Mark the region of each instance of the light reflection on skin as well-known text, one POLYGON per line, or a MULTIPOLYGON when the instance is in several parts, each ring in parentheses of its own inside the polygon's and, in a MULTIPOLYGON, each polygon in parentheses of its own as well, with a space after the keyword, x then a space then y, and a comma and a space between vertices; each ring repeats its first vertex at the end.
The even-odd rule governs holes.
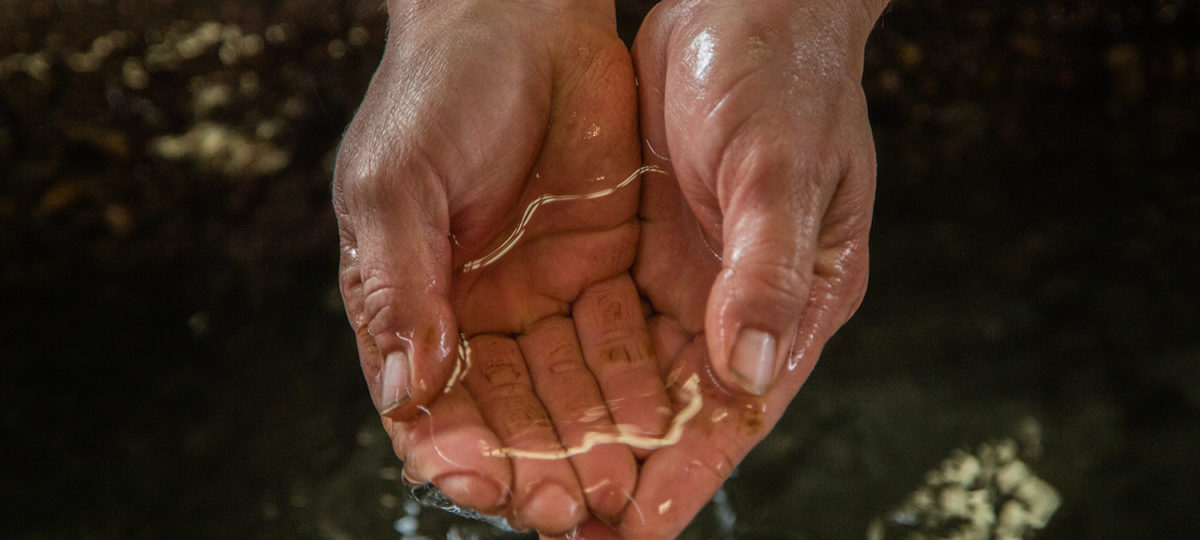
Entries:
POLYGON ((706 80, 712 69, 714 58, 715 58, 716 40, 712 33, 706 30, 697 35, 689 48, 690 55, 692 56, 693 77, 698 81, 706 80))

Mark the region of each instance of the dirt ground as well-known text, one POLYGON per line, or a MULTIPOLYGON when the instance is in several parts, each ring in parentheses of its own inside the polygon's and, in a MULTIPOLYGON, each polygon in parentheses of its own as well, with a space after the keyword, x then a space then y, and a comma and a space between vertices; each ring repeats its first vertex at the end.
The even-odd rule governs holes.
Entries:
MULTIPOLYGON (((386 19, 378 1, 6 0, 0 8, 0 419, 3 536, 17 538, 285 538, 494 537, 486 527, 412 504, 367 397, 336 288, 336 229, 328 197, 334 150, 381 54, 386 19)), ((862 538, 871 519, 892 510, 950 452, 1009 434, 1032 418, 1041 428, 1041 455, 1032 470, 1059 490, 1063 504, 1039 539, 1200 538, 1200 284, 1200 5, 1184 0, 956 2, 895 2, 871 37, 865 80, 879 155, 878 197, 873 231, 871 289, 859 313, 827 348, 820 365, 773 435, 752 454, 726 486, 727 503, 704 511, 688 538, 862 538)))

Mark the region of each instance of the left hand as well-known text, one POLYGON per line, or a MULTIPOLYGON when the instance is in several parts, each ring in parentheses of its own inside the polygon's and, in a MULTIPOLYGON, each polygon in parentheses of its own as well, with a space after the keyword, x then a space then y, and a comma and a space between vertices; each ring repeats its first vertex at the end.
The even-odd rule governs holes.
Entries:
MULTIPOLYGON (((617 530, 623 538, 667 538, 678 534, 712 496, 747 452, 767 435, 811 371, 825 342, 856 310, 866 289, 867 243, 875 181, 874 148, 860 79, 866 38, 878 13, 851 1, 798 2, 779 0, 679 0, 660 3, 645 21, 633 51, 638 73, 644 161, 668 171, 671 177, 650 176, 644 181, 639 213, 643 229, 633 275, 642 295, 649 299, 656 315, 649 322, 661 371, 679 402, 681 384, 695 374, 701 381, 704 408, 685 428, 681 442, 654 452, 641 466, 637 491, 617 530)), ((594 522, 585 526, 585 534, 604 529, 594 522)))

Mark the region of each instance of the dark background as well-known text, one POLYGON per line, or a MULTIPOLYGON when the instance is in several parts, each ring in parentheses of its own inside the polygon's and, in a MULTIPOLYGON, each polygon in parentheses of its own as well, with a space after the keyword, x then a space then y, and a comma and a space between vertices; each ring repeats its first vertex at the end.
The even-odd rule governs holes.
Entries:
MULTIPOLYGON (((336 229, 328 197, 334 150, 382 51, 386 18, 378 2, 287 0, 267 2, 4 0, 0 12, 0 435, 3 447, 0 531, 17 538, 398 537, 392 523, 415 510, 396 478, 397 468, 366 395, 336 288, 336 229), (222 125, 249 138, 240 147, 281 152, 285 160, 270 173, 212 170, 227 160, 177 160, 162 156, 157 137, 185 132, 197 124, 222 125), (149 69, 150 46, 187 34, 208 20, 237 25, 241 35, 275 36, 228 63, 215 45, 195 57, 149 69), (112 30, 128 30, 127 39, 90 72, 77 72, 79 53, 112 30), (196 95, 212 85, 234 90, 227 103, 196 107, 196 95)), ((871 36, 865 80, 880 160, 870 291, 860 313, 831 343, 817 371, 771 438, 757 449, 727 486, 739 538, 861 538, 869 520, 893 508, 950 451, 1007 435, 1026 417, 1041 424, 1043 453, 1034 471, 1060 490, 1064 503, 1041 538, 1200 538, 1200 429, 1200 285, 1200 7, 1184 1, 955 2, 897 1, 871 36)), ((470 537, 484 530, 427 509, 415 516, 424 535, 470 537)), ((707 510, 690 535, 712 537, 713 512, 707 510)))

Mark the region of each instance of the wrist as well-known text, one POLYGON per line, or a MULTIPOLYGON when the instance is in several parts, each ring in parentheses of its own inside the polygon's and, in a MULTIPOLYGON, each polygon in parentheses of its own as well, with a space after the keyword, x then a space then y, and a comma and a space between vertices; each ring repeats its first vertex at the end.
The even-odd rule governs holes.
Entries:
POLYGON ((884 10, 891 2, 891 0, 862 0, 863 6, 872 21, 877 20, 884 10))
POLYGON ((860 45, 865 45, 867 37, 890 0, 681 0, 677 5, 693 15, 709 10, 720 10, 742 12, 753 11, 773 21, 772 25, 788 25, 797 23, 803 26, 817 21, 844 34, 845 38, 860 45))
POLYGON ((410 19, 424 12, 435 11, 440 8, 460 8, 479 3, 502 9, 507 5, 513 8, 533 8, 562 15, 571 14, 597 14, 606 16, 615 20, 615 9, 614 0, 386 0, 387 11, 390 19, 410 19))

